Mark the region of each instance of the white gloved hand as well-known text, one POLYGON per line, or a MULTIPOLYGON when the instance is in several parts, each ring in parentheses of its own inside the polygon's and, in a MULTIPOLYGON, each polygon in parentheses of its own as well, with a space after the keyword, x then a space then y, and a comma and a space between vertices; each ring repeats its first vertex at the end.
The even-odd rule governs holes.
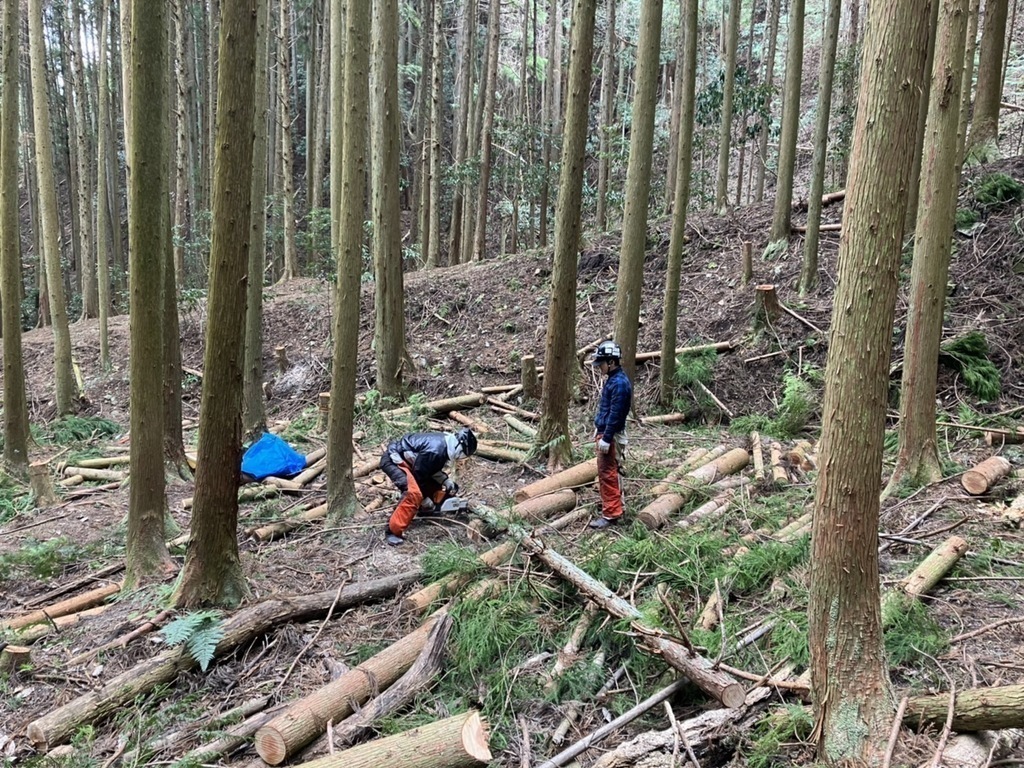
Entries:
POLYGON ((457 483, 449 478, 444 481, 443 486, 445 491, 448 496, 454 496, 458 493, 459 487, 457 483))
POLYGON ((602 454, 606 454, 610 451, 611 444, 602 438, 597 444, 597 451, 602 454))

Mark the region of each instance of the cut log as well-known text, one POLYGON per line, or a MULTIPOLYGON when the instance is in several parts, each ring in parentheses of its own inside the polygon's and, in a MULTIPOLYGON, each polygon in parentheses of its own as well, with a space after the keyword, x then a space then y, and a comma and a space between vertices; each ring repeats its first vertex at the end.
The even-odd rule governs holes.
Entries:
POLYGON ((521 359, 521 380, 524 396, 529 399, 538 399, 541 393, 539 383, 539 379, 536 362, 536 357, 533 355, 524 355, 521 359))
POLYGON ((528 458, 527 452, 498 447, 487 444, 478 443, 475 455, 493 461, 500 461, 514 463, 524 463, 528 458))
POLYGON ((751 452, 753 461, 754 475, 755 482, 761 482, 764 478, 764 458, 760 435, 757 431, 751 432, 751 452))
POLYGON ((676 523, 676 528, 686 529, 705 522, 724 512, 730 506, 735 495, 735 489, 727 489, 704 504, 699 506, 681 520, 676 523))
POLYGON ((548 477, 522 487, 514 492, 514 501, 521 502, 565 488, 577 488, 587 485, 595 480, 597 476, 597 465, 595 459, 590 459, 581 463, 568 468, 548 477))
POLYGON ((290 366, 287 356, 287 351, 285 346, 275 346, 274 351, 275 360, 279 375, 280 374, 284 374, 290 366))
POLYGON ((505 422, 514 430, 531 438, 535 438, 537 434, 537 429, 529 425, 509 414, 503 417, 505 422))
POLYGON ((248 535, 261 541, 271 541, 296 529, 311 521, 323 519, 327 516, 328 505, 324 503, 304 511, 293 517, 245 531, 248 535))
POLYGON ((318 414, 317 423, 315 429, 318 433, 326 430, 329 422, 330 404, 330 392, 322 392, 318 394, 318 414))
POLYGON ((671 666, 681 672, 706 693, 730 708, 742 705, 745 693, 743 687, 730 676, 716 670, 712 662, 680 645, 657 630, 643 624, 641 613, 627 601, 617 595, 606 586, 592 577, 538 539, 531 536, 524 536, 520 543, 524 550, 574 586, 585 596, 616 618, 630 620, 639 635, 639 645, 649 652, 660 656, 671 666))
POLYGON ((1001 456, 991 456, 970 470, 964 473, 961 480, 962 485, 971 495, 981 495, 986 493, 1000 480, 1010 474, 1011 466, 1009 461, 1001 456))
POLYGON ((756 332, 776 325, 781 311, 775 285, 771 284, 763 284, 755 286, 755 301, 753 313, 753 327, 756 332))
MULTIPOLYGON (((486 397, 481 393, 471 393, 461 396, 427 402, 417 406, 415 410, 420 410, 431 415, 446 414, 454 410, 471 408, 484 404, 486 397)), ((387 419, 410 414, 414 412, 414 406, 406 406, 383 412, 379 415, 387 419)))
POLYGON ((299 768, 379 768, 384 765, 399 768, 469 768, 486 763, 492 759, 488 743, 488 727, 477 710, 472 711, 421 726, 389 737, 368 742, 316 760, 299 764, 299 768))
MULTIPOLYGON (((280 489, 270 485, 261 485, 257 486, 250 486, 239 489, 238 496, 239 503, 256 500, 261 500, 279 495, 280 489)), ((182 509, 187 510, 192 508, 195 497, 186 497, 182 502, 182 509)), ((186 539, 183 543, 187 543, 187 536, 186 539)))
POLYGON ((565 645, 558 653, 556 661, 543 686, 546 693, 554 690, 558 680, 562 675, 576 660, 579 654, 582 643, 587 632, 592 624, 597 613, 597 606, 592 603, 587 603, 578 621, 565 645))
POLYGON ((657 496, 674 491, 678 491, 685 482, 686 474, 697 467, 711 462, 725 454, 727 450, 724 444, 709 450, 698 449, 688 454, 682 463, 668 474, 663 480, 651 488, 649 493, 653 496, 657 496))
POLYGON ((985 435, 986 444, 991 447, 998 448, 1004 445, 1015 445, 1024 443, 1024 427, 1018 427, 1014 430, 986 430, 985 435))
POLYGON ((443 615, 437 618, 418 657, 405 673, 382 693, 334 727, 333 743, 337 745, 351 744, 366 733, 378 719, 410 703, 417 695, 430 688, 441 668, 452 623, 451 616, 443 615))
POLYGON ((64 468, 63 473, 66 477, 80 476, 87 480, 118 481, 122 481, 128 476, 126 472, 115 470, 68 466, 64 468))
MULTIPOLYGON (((1024 684, 956 690, 951 729, 958 732, 970 732, 1024 727, 1024 684)), ((918 696, 909 698, 904 718, 904 724, 916 728, 924 724, 930 724, 942 727, 946 722, 949 706, 949 693, 927 696, 918 696)))
MULTIPOLYGON (((223 735, 186 753, 177 763, 181 765, 198 765, 211 763, 221 756, 229 753, 247 743, 256 731, 280 712, 284 705, 278 705, 268 710, 255 714, 238 724, 226 729, 223 735)), ((123 760, 122 765, 131 765, 123 760)))
POLYGON ((487 424, 479 420, 470 417, 460 411, 450 411, 446 416, 454 421, 473 430, 477 437, 490 433, 491 429, 487 424))
MULTIPOLYGON (((444 596, 454 594, 472 580, 473 576, 465 574, 458 574, 430 584, 406 597, 402 604, 403 611, 420 615, 429 606, 444 596)), ((576 503, 576 494, 567 488, 555 493, 529 500, 513 507, 509 514, 530 520, 566 509, 572 509, 576 503)), ((518 541, 508 540, 479 555, 479 559, 486 568, 495 568, 507 562, 513 555, 518 547, 518 541)), ((589 511, 582 509, 563 516, 544 527, 549 530, 559 530, 588 515, 589 511)))
POLYGON ((533 450, 534 446, 533 442, 515 441, 501 441, 497 440, 479 439, 478 446, 482 445, 500 449, 519 451, 525 454, 533 450))
POLYGON ((310 482, 323 472, 326 468, 327 463, 326 456, 315 461, 302 472, 290 479, 271 476, 264 478, 263 483, 278 488, 283 491, 301 491, 310 482))
POLYGON ((38 461, 30 463, 28 470, 32 497, 35 508, 44 509, 57 505, 59 501, 54 489, 53 480, 50 472, 49 461, 38 461))
POLYGON ((899 588, 886 593, 882 599, 882 622, 884 627, 891 625, 902 610, 906 600, 919 598, 933 588, 968 550, 968 542, 957 536, 953 536, 934 549, 900 584, 899 588))
MULTIPOLYGON (((732 341, 726 341, 683 347, 677 347, 674 352, 676 356, 688 354, 692 354, 707 351, 727 351, 732 349, 736 344, 732 341)), ((661 358, 661 350, 647 352, 637 353, 635 359, 637 364, 644 363, 661 358)))
POLYGON ((668 414, 645 416, 640 419, 641 423, 647 425, 669 425, 682 423, 686 421, 686 415, 681 413, 672 413, 668 414))
POLYGON ((789 483, 789 476, 782 462, 782 450, 779 443, 773 442, 770 446, 770 458, 772 470, 772 482, 776 485, 785 485, 789 483))
MULTIPOLYGON (((197 664, 181 646, 168 649, 112 678, 95 690, 89 691, 28 724, 27 735, 37 747, 57 745, 64 742, 81 726, 107 716, 157 686, 175 679, 180 672, 194 668, 197 664)), ((286 596, 261 602, 245 608, 222 622, 223 637, 215 648, 214 656, 219 657, 243 643, 263 634, 273 626, 290 621, 303 621, 323 616, 333 609, 338 616, 344 608, 393 595, 400 589, 421 577, 421 571, 417 569, 384 578, 349 584, 341 590, 333 589, 309 595, 286 596)))
POLYGON ((513 385, 497 385, 480 387, 479 391, 485 394, 492 394, 496 395, 503 394, 522 385, 513 385))
POLYGON ((64 600, 52 605, 5 621, 0 623, 0 629, 15 630, 35 624, 48 621, 55 618, 77 613, 97 605, 121 590, 120 584, 113 583, 104 585, 77 596, 64 600))
POLYGON ((31 659, 31 648, 26 646, 7 644, 2 646, 2 650, 0 650, 0 677, 6 676, 17 672, 21 667, 30 663, 31 659))
POLYGON ((100 615, 109 609, 111 605, 107 604, 52 619, 42 623, 33 624, 18 631, 14 637, 19 644, 29 645, 44 637, 60 632, 79 623, 85 619, 100 615))
POLYGON ((118 456, 100 457, 89 459, 81 459, 76 462, 78 466, 88 468, 108 468, 112 466, 125 465, 130 464, 130 456, 118 456))
POLYGON ((34 607, 45 604, 63 595, 77 590, 92 583, 121 572, 124 568, 124 562, 119 562, 90 573, 72 581, 64 584, 42 595, 33 598, 25 602, 26 607, 34 607))
POLYGON ((747 465, 750 456, 744 448, 736 448, 702 466, 687 473, 683 478, 684 482, 679 492, 664 494, 642 509, 636 518, 649 528, 656 529, 665 525, 673 514, 683 507, 688 500, 698 488, 710 485, 721 478, 739 471, 747 465))
POLYGON ((278 765, 297 753, 300 749, 324 732, 329 721, 337 722, 349 716, 378 691, 385 689, 406 672, 422 652, 434 626, 442 616, 434 616, 427 620, 423 625, 332 682, 289 706, 286 710, 256 732, 255 745, 257 752, 264 761, 272 765, 278 765))
POLYGON ((534 412, 517 407, 497 398, 487 396, 486 400, 493 408, 500 412, 515 414, 531 421, 539 421, 540 415, 534 412))

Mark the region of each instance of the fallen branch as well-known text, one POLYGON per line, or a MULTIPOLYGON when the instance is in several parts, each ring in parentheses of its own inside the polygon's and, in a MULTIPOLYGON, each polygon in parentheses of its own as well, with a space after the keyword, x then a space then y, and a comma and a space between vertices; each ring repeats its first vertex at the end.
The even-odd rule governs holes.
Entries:
POLYGON ((4 621, 0 623, 0 630, 13 630, 48 621, 52 619, 77 613, 103 602, 108 598, 120 592, 121 585, 117 583, 111 583, 74 597, 62 601, 47 607, 4 621))

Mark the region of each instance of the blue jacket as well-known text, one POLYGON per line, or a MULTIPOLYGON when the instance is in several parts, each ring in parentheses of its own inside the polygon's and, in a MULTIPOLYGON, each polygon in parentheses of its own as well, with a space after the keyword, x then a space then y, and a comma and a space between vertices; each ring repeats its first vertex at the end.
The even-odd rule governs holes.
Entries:
POLYGON ((598 409, 594 420, 595 428, 607 443, 611 443, 615 435, 625 429, 627 417, 631 408, 632 396, 632 385, 623 368, 617 368, 609 374, 602 390, 598 409))

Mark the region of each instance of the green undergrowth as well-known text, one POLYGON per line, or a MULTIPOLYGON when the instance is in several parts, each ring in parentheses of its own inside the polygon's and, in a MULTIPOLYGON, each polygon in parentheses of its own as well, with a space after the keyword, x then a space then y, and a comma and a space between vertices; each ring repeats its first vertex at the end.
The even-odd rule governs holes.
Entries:
POLYGON ((820 409, 820 375, 818 371, 805 371, 803 375, 788 373, 784 375, 781 396, 778 400, 774 416, 755 414, 741 416, 733 420, 730 425, 730 431, 734 434, 748 434, 753 430, 782 439, 792 438, 803 433, 820 409))
POLYGON ((982 401, 991 401, 997 399, 1001 392, 1001 377, 998 369, 990 359, 988 345, 983 333, 975 331, 955 339, 943 345, 940 350, 940 359, 959 372, 969 392, 982 401))
POLYGON ((32 437, 40 444, 67 445, 91 440, 112 438, 122 432, 122 427, 117 423, 105 418, 93 416, 66 416, 51 422, 43 424, 32 423, 31 428, 32 437))
POLYGON ((780 751, 789 743, 806 741, 810 738, 814 725, 812 709, 798 704, 778 706, 755 727, 751 736, 745 739, 740 749, 746 768, 771 768, 784 765, 780 760, 780 751))
POLYGON ((0 525, 4 525, 20 515, 26 514, 34 508, 28 487, 22 485, 9 475, 5 473, 0 473, 0 525))
POLYGON ((49 579, 61 572, 67 567, 90 557, 95 553, 96 545, 84 545, 66 536, 60 536, 43 541, 29 539, 22 543, 18 549, 0 555, 0 584, 14 579, 29 578, 44 580, 49 579))

